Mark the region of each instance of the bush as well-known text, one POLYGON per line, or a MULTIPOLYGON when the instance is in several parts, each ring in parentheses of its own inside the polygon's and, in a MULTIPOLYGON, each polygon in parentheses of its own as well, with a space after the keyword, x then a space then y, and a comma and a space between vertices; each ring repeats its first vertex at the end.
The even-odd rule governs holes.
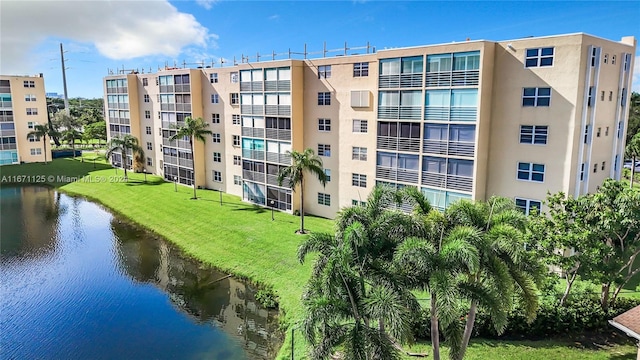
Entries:
POLYGON ((277 309, 279 305, 278 298, 273 289, 269 288, 265 288, 257 291, 255 297, 256 301, 266 308, 271 309, 277 309))

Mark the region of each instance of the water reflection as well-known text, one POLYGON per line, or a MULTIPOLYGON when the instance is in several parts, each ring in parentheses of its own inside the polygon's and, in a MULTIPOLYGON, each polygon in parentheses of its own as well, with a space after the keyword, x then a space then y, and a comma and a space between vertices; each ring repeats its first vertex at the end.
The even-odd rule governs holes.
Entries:
POLYGON ((281 335, 277 329, 277 312, 263 308, 255 300, 256 288, 195 262, 187 257, 176 247, 129 223, 115 217, 110 224, 118 244, 118 259, 126 273, 136 281, 150 283, 168 293, 173 304, 182 311, 190 315, 194 321, 203 324, 210 323, 242 339, 245 348, 252 358, 274 358, 281 335))
POLYGON ((255 300, 256 288, 211 269, 187 257, 173 245, 112 215, 97 205, 79 198, 72 198, 48 188, 28 187, 0 188, 0 339, 2 358, 140 358, 273 359, 281 340, 277 328, 276 313, 260 307, 255 300))

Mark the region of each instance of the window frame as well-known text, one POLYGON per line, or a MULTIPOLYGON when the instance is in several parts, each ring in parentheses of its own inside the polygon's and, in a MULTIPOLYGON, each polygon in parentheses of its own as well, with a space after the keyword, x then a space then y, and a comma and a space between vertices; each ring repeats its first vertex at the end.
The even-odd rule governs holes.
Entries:
POLYGON ((317 199, 318 204, 321 205, 327 206, 331 206, 331 198, 330 194, 318 192, 317 199))
POLYGON ((330 106, 331 104, 331 92, 318 92, 318 106, 330 106))
POLYGON ((538 214, 541 210, 542 206, 542 201, 537 200, 533 199, 529 199, 525 198, 515 197, 514 200, 515 205, 518 210, 522 210, 527 217, 531 214, 531 210, 536 209, 538 214), (519 201, 524 201, 524 206, 517 205, 519 201), (538 207, 537 208, 532 206, 532 203, 537 203, 538 207))
POLYGON ((352 133, 368 133, 368 120, 364 119, 353 119, 352 122, 352 133))
POLYGON ((544 179, 546 171, 546 164, 541 164, 529 162, 518 162, 516 170, 516 179, 520 181, 532 182, 539 183, 544 183, 544 179), (533 168, 537 166, 542 166, 542 172, 533 168), (535 175, 541 176, 541 180, 534 179, 535 175), (521 178, 521 174, 527 174, 527 178, 521 178), (522 168, 522 165, 528 165, 527 169, 522 168))
POLYGON ((366 174, 352 173, 352 186, 366 188, 367 186, 367 176, 366 174))
POLYGON ((526 48, 525 52, 524 68, 549 67, 553 67, 554 63, 555 53, 555 47, 539 47, 537 48, 526 48), (544 51, 551 49, 551 54, 543 54, 544 51), (535 55, 530 55, 529 52, 533 50, 537 51, 535 55), (543 61, 548 61, 550 58, 550 64, 543 64, 543 61), (535 61, 535 64, 529 65, 529 61, 535 61))
POLYGON ((352 149, 352 160, 363 161, 367 161, 368 157, 368 152, 367 147, 361 147, 353 146, 352 149))
POLYGON ((318 156, 329 157, 331 156, 331 145, 329 144, 318 144, 317 151, 318 149, 318 156))
POLYGON ((524 87, 522 93, 522 107, 550 107, 551 100, 552 94, 552 87, 531 87, 533 88, 524 87), (540 95, 540 90, 548 90, 549 91, 548 95, 540 95), (527 90, 532 90, 533 89, 535 94, 531 95, 527 95, 527 90), (526 100, 533 100, 532 104, 525 103, 526 100), (547 99, 547 103, 544 105, 544 99, 547 99), (543 104, 539 104, 541 100, 543 100, 543 104))
POLYGON ((239 135, 232 135, 232 146, 237 147, 241 146, 241 139, 239 135))
POLYGON ((519 144, 532 145, 537 145, 541 146, 543 145, 547 145, 548 141, 548 125, 520 125, 519 140, 519 144), (523 136, 531 136, 531 141, 527 142, 523 141, 523 136), (529 134, 523 133, 524 128, 531 128, 531 133, 529 134), (544 139, 544 142, 537 142, 537 137, 541 137, 541 139, 544 139), (541 131, 540 133, 536 132, 540 129, 541 131))
POLYGON ((318 65, 318 79, 320 79, 325 78, 323 79, 331 78, 331 74, 332 70, 331 65, 318 65))
POLYGON ((212 133, 212 142, 215 143, 221 143, 221 134, 219 133, 212 133))
POLYGON ((331 130, 331 119, 325 118, 319 118, 318 121, 318 131, 323 132, 330 132, 331 130))
POLYGON ((369 62, 358 62, 353 64, 353 77, 368 77, 369 73, 369 62))

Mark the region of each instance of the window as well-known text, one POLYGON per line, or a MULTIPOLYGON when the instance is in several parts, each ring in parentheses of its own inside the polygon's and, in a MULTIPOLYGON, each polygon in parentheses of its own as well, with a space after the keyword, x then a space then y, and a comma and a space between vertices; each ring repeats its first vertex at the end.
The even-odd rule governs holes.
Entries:
POLYGON ((591 65, 592 67, 595 66, 597 62, 598 48, 594 47, 592 50, 591 61, 591 65))
POLYGON ((608 136, 609 134, 609 129, 608 125, 605 129, 605 136, 608 136))
POLYGON ((30 150, 30 154, 33 156, 37 155, 41 155, 42 153, 42 149, 40 148, 31 148, 30 150))
POLYGON ((152 133, 152 130, 150 126, 146 126, 145 131, 146 129, 146 134, 149 135, 153 134, 152 133))
POLYGON ((365 108, 369 107, 370 105, 370 92, 367 90, 359 90, 355 91, 351 91, 351 107, 360 108, 364 107, 365 108))
POLYGON ((609 94, 608 100, 611 101, 612 101, 612 99, 613 91, 610 91, 609 94))
POLYGON ((38 113, 37 108, 26 108, 26 114, 29 115, 37 115, 38 113))
POLYGON ((213 133, 212 136, 212 142, 215 143, 219 143, 221 142, 221 138, 220 133, 213 133))
POLYGON ((35 95, 31 94, 26 94, 25 97, 25 101, 29 102, 34 101, 36 101, 36 99, 35 95))
POLYGON ((331 120, 329 119, 324 119, 320 118, 322 119, 318 119, 318 131, 327 132, 331 131, 331 120))
POLYGON ((233 114, 232 117, 232 124, 235 125, 240 125, 241 123, 241 119, 239 114, 233 114))
POLYGON ((241 165, 241 156, 235 155, 233 157, 233 164, 236 165, 241 165))
MULTIPOLYGON (((143 78, 142 80, 143 86, 148 86, 148 78, 143 78)), ((147 102, 146 100, 145 102, 147 102)))
POLYGON ((366 120, 362 120, 354 119, 353 122, 353 132, 356 133, 367 133, 368 131, 368 121, 366 120))
POLYGON ((23 83, 25 88, 35 88, 35 82, 33 81, 24 81, 23 83))
POLYGON ((356 77, 364 77, 368 76, 369 67, 369 63, 367 62, 362 62, 358 63, 354 63, 353 68, 353 76, 356 77))
POLYGON ((550 102, 551 92, 551 88, 524 88, 523 91, 522 106, 549 106, 550 102))
POLYGON ((217 163, 221 162, 221 153, 217 152, 214 152, 213 155, 213 161, 215 162, 219 162, 217 163))
POLYGON ((222 175, 220 171, 213 170, 213 181, 218 182, 222 182, 222 175))
POLYGON ((240 136, 238 135, 233 135, 232 138, 233 146, 240 146, 240 136))
POLYGON ((150 119, 151 118, 151 114, 149 110, 145 110, 145 117, 146 119, 150 119))
POLYGON ((318 77, 319 79, 324 78, 330 78, 331 76, 331 65, 322 65, 318 66, 318 77))
POLYGON ((330 149, 330 145, 326 144, 318 144, 318 154, 319 156, 323 156, 330 157, 331 150, 330 149))
POLYGON ((147 150, 152 150, 152 144, 151 142, 147 142, 146 144, 147 150))
POLYGON ((218 73, 211 73, 210 76, 210 82, 213 83, 218 83, 218 73))
POLYGON ((367 159, 367 148, 365 147, 352 147, 352 160, 366 161, 367 159))
POLYGON ((37 123, 33 122, 28 122, 27 125, 28 125, 28 129, 34 129, 34 125, 37 123))
POLYGON ((331 103, 331 101, 330 92, 318 92, 318 105, 330 105, 331 103))
POLYGON ((320 193, 318 193, 318 204, 328 206, 330 206, 330 194, 320 193))
POLYGON ((553 65, 554 49, 553 47, 549 47, 545 48, 535 48, 526 50, 525 67, 544 67, 553 65))
POLYGON ((212 123, 215 124, 219 124, 220 122, 220 114, 218 113, 212 113, 212 123))
POLYGON ((608 60, 609 54, 604 54, 603 63, 606 64, 608 63, 608 60))
POLYGON ((604 171, 605 169, 605 161, 603 161, 601 166, 601 170, 604 171))
POLYGON ((352 176, 352 185, 358 187, 365 187, 367 186, 366 181, 367 183, 367 177, 366 175, 353 173, 352 176))
POLYGON ((544 180, 545 165, 541 164, 529 163, 519 162, 518 164, 517 179, 522 180, 539 182, 543 182, 544 180))
POLYGON ((594 88, 592 85, 590 88, 589 86, 588 97, 588 106, 592 106, 593 104, 593 96, 594 88))
POLYGON ((239 98, 239 94, 237 93, 231 93, 230 95, 230 99, 231 105, 238 105, 240 103, 239 98))
POLYGON ((601 127, 598 127, 597 129, 596 136, 599 137, 600 137, 601 133, 601 127))
POLYGON ((324 172, 326 176, 326 181, 329 182, 331 181, 331 170, 329 169, 324 169, 324 172))
POLYGON ((366 206, 366 201, 360 201, 353 199, 352 200, 352 206, 366 206))
POLYGON ((238 175, 234 175, 233 177, 234 181, 234 185, 242 185, 242 177, 238 175))
POLYGON ((585 168, 586 164, 584 163, 582 163, 581 166, 580 181, 584 181, 585 168))
POLYGON ((145 103, 149 103, 150 101, 150 96, 148 94, 144 94, 144 101, 145 103))
POLYGON ((601 101, 604 101, 605 97, 605 91, 601 91, 601 101))
POLYGON ((40 139, 34 135, 32 134, 30 135, 28 135, 28 141, 31 142, 38 142, 40 139))
POLYGON ((230 82, 233 83, 238 83, 239 79, 239 77, 238 72, 234 72, 230 73, 230 82))
POLYGON ((152 166, 153 162, 151 157, 147 157, 147 166, 152 166))
POLYGON ((616 61, 616 55, 612 55, 611 62, 612 65, 615 65, 616 61))
POLYGON ((218 104, 219 102, 219 95, 217 94, 212 94, 211 97, 211 103, 214 104, 218 104))
POLYGON ((597 163, 594 164, 593 173, 597 173, 598 165, 597 163))
POLYGON ((519 198, 515 198, 515 204, 517 208, 521 210, 527 215, 533 214, 535 213, 539 213, 541 206, 542 203, 540 201, 528 199, 519 198))
POLYGON ((584 140, 584 144, 587 144, 589 139, 589 132, 590 128, 589 125, 586 125, 585 127, 584 140))
POLYGON ((548 126, 540 126, 520 125, 520 144, 537 144, 542 145, 547 143, 548 130, 548 126))

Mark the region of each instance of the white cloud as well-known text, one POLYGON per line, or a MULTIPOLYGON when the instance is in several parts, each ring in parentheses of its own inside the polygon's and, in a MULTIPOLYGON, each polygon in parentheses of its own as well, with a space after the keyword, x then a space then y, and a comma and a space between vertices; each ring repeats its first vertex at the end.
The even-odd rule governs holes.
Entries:
POLYGON ((640 55, 636 55, 634 63, 633 75, 632 84, 632 90, 635 92, 640 93, 640 55))
POLYGON ((180 12, 166 0, 124 1, 88 1, 76 0, 58 1, 54 0, 38 1, 10 1, 2 0, 0 4, 0 37, 2 49, 0 59, 2 73, 25 73, 36 60, 29 54, 37 45, 48 39, 55 38, 93 45, 101 55, 114 60, 121 60, 153 55, 177 56, 185 46, 195 46, 206 48, 215 44, 216 37, 197 21, 193 15, 180 12))
POLYGON ((217 2, 217 0, 196 0, 196 3, 204 8, 208 10, 210 10, 215 2, 217 2))
POLYGON ((278 20, 280 16, 278 14, 274 14, 274 15, 269 16, 268 19, 271 20, 278 20))

